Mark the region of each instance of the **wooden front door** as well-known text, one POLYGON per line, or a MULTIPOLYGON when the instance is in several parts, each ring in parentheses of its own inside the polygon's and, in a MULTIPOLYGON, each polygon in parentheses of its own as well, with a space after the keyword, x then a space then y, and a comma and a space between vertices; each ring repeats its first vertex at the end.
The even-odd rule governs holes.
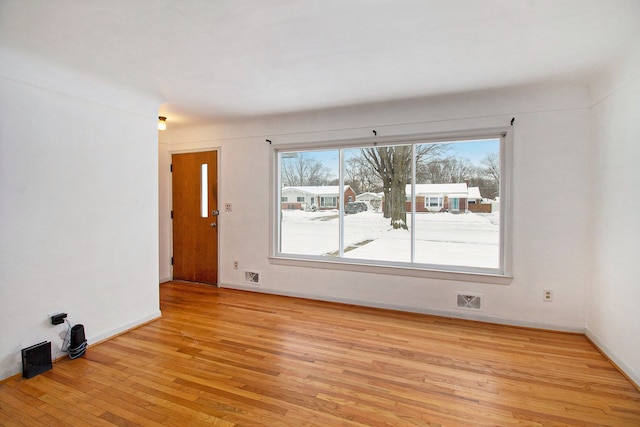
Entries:
POLYGON ((173 280, 181 280, 211 284, 218 284, 218 250, 217 155, 217 151, 176 154, 172 154, 173 237, 173 280))

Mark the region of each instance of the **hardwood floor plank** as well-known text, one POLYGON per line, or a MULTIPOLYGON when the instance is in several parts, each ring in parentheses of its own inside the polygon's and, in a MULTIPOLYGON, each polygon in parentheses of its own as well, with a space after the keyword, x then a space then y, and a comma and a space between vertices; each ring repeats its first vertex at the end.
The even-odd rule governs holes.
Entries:
POLYGON ((47 414, 38 408, 42 402, 22 392, 4 384, 0 384, 0 394, 2 397, 0 401, 0 425, 35 425, 39 423, 39 418, 47 414))
POLYGON ((181 282, 161 284, 161 319, 89 348, 84 358, 60 360, 52 370, 28 380, 19 377, 0 384, 0 426, 44 425, 175 426, 195 425, 242 426, 506 426, 640 426, 640 392, 610 364, 583 336, 332 303, 229 290, 181 282))

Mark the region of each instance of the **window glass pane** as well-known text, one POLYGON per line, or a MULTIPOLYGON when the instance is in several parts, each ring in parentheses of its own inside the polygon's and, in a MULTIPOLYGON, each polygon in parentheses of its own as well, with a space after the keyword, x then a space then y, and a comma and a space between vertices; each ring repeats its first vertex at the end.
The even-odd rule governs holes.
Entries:
POLYGON ((410 209, 411 205, 407 185, 411 179, 412 150, 410 145, 396 145, 398 146, 344 149, 344 172, 345 192, 352 192, 356 202, 345 205, 344 230, 344 257, 348 258, 380 261, 411 262, 411 234, 410 209))
POLYGON ((208 164, 201 164, 201 186, 200 197, 201 201, 200 205, 201 217, 206 219, 208 216, 208 164))
POLYGON ((346 261, 365 260, 395 265, 405 263, 419 269, 438 269, 462 271, 504 272, 500 214, 501 138, 377 146, 359 146, 311 151, 278 151, 279 200, 278 254, 342 258, 346 261))
POLYGON ((500 174, 500 139, 487 140, 457 142, 442 144, 422 144, 415 147, 419 157, 416 169, 416 196, 425 200, 425 204, 416 203, 415 263, 489 268, 500 268, 499 184, 500 174))
POLYGON ((296 200, 296 203, 281 203, 280 229, 280 252, 290 254, 332 256, 339 252, 339 213, 337 209, 339 190, 339 150, 323 150, 321 151, 291 152, 279 152, 280 188, 281 200, 296 200))

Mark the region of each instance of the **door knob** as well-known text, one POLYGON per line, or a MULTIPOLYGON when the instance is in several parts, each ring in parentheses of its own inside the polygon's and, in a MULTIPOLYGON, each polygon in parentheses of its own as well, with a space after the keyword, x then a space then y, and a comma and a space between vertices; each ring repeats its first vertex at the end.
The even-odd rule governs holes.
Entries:
POLYGON ((211 215, 214 216, 218 216, 219 214, 219 210, 212 210, 211 215))
POLYGON ((210 227, 216 227, 217 226, 216 222, 212 222, 211 224, 210 222, 210 227))

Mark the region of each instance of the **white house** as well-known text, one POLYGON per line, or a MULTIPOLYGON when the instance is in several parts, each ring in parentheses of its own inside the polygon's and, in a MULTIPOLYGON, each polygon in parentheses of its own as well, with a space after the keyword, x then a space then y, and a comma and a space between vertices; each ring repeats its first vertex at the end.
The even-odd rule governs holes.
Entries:
MULTIPOLYGON (((444 210, 450 211, 455 213, 460 212, 465 212, 467 209, 468 189, 466 183, 448 183, 444 184, 415 184, 416 211, 421 211, 438 212, 444 210)), ((412 185, 408 184, 405 191, 409 205, 409 210, 412 194, 412 185)))
POLYGON ((383 197, 383 193, 366 192, 356 195, 356 201, 362 202, 366 203, 369 207, 369 209, 375 211, 380 209, 383 197))
MULTIPOLYGON (((338 209, 340 205, 340 195, 339 186, 335 185, 333 186, 297 186, 283 187, 281 190, 281 209, 287 209, 320 210, 338 209)), ((344 204, 354 201, 356 197, 350 186, 346 184, 343 194, 344 204)))
POLYGON ((467 197, 469 201, 473 200, 475 203, 475 201, 479 202, 483 199, 482 198, 479 187, 468 187, 468 197, 467 197))
MULTIPOLYGON (((416 205, 415 212, 437 212, 446 211, 454 213, 466 212, 479 206, 481 199, 480 191, 478 187, 468 187, 466 183, 447 183, 443 184, 415 184, 416 193, 415 197, 416 205)), ((406 194, 407 211, 411 211, 412 192, 413 186, 408 183, 405 190, 406 194)))

